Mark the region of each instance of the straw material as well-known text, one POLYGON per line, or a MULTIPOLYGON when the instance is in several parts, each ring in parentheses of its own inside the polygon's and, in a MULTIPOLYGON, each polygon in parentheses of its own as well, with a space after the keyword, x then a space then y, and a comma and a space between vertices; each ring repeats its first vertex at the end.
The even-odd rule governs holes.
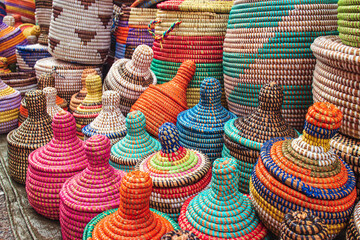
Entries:
POLYGON ((132 171, 137 163, 143 160, 151 154, 160 150, 161 146, 159 142, 150 136, 145 130, 146 122, 145 116, 139 111, 133 111, 128 113, 125 121, 125 125, 127 130, 126 136, 113 146, 111 149, 110 165, 118 169, 128 172, 132 171))
POLYGON ((18 117, 21 98, 20 92, 12 88, 7 85, 0 79, 0 134, 4 134, 9 132, 14 129, 17 128, 18 122, 18 117))
POLYGON ((125 59, 121 59, 115 62, 110 69, 108 74, 105 79, 103 89, 104 91, 109 90, 113 90, 119 93, 120 97, 119 107, 121 111, 124 115, 128 114, 132 106, 144 91, 152 84, 156 84, 157 82, 155 74, 150 70, 150 65, 153 58, 153 52, 151 48, 145 45, 139 45, 134 52, 131 60, 125 59))
POLYGON ((131 108, 131 111, 138 110, 144 114, 146 118, 146 129, 149 133, 157 138, 158 134, 158 130, 161 125, 166 122, 171 122, 175 124, 179 113, 188 109, 186 99, 186 90, 188 85, 196 70, 196 64, 192 61, 188 60, 188 61, 183 62, 178 71, 176 76, 169 82, 159 85, 150 85, 148 89, 143 93, 131 108))
POLYGON ((332 103, 341 110, 344 116, 343 122, 340 128, 340 132, 344 134, 355 138, 360 139, 360 110, 359 106, 360 102, 359 81, 360 77, 360 62, 356 59, 360 56, 360 52, 358 48, 348 46, 343 44, 338 36, 318 37, 311 46, 311 48, 317 60, 313 80, 313 94, 314 102, 324 101, 332 103))
POLYGON ((358 204, 355 206, 353 215, 350 220, 349 223, 346 233, 346 240, 356 240, 360 238, 360 203, 356 203, 358 204))
POLYGON ((47 112, 50 116, 52 119, 55 115, 55 114, 62 110, 62 108, 57 105, 56 102, 57 92, 55 88, 51 87, 47 87, 43 89, 43 93, 44 93, 46 97, 47 107, 47 112))
POLYGON ((312 213, 304 211, 294 211, 285 215, 281 228, 281 233, 280 240, 284 240, 301 239, 308 240, 313 239, 324 240, 329 239, 328 231, 321 218, 315 217, 312 213))
POLYGON ((211 177, 211 163, 205 155, 198 151, 185 148, 179 144, 179 133, 174 124, 167 122, 162 125, 159 129, 159 138, 162 148, 161 150, 152 154, 144 160, 138 163, 134 169, 149 173, 153 181, 153 192, 150 199, 150 206, 162 212, 170 214, 170 217, 176 221, 179 216, 181 207, 187 198, 206 189, 210 183, 211 177))
POLYGON ((196 236, 196 235, 191 232, 187 230, 185 230, 179 229, 181 230, 172 231, 167 233, 163 236, 162 236, 161 240, 174 240, 178 239, 185 240, 199 240, 196 236))
POLYGON ((233 0, 169 0, 164 2, 157 5, 158 9, 171 10, 181 11, 196 12, 196 11, 203 12, 226 13, 229 13, 233 4, 233 0))
POLYGON ((84 134, 82 133, 82 129, 89 124, 98 116, 102 109, 102 85, 101 77, 96 74, 89 74, 86 78, 86 87, 88 92, 86 96, 82 102, 73 113, 76 121, 77 133, 78 137, 84 140, 84 134))
POLYGON ((71 63, 62 61, 51 57, 52 58, 45 58, 40 60, 36 62, 35 67, 37 79, 44 73, 49 73, 55 71, 55 88, 57 89, 59 96, 63 98, 68 102, 70 102, 71 96, 76 93, 80 91, 82 87, 81 77, 84 69, 95 69, 97 73, 101 76, 101 70, 99 66, 84 65, 76 64, 71 63))
POLYGON ((50 219, 59 220, 59 207, 60 199, 59 194, 64 182, 81 171, 87 166, 87 162, 85 153, 84 144, 76 135, 76 127, 75 120, 71 114, 62 110, 54 116, 52 125, 54 137, 48 144, 32 152, 29 157, 29 164, 26 182, 26 190, 30 205, 40 214, 50 219))
POLYGON ((125 175, 120 186, 120 201, 119 208, 109 214, 106 212, 101 214, 96 217, 96 221, 92 220, 86 227, 83 238, 85 240, 96 240, 119 239, 132 239, 159 240, 167 232, 175 229, 179 229, 178 225, 165 214, 159 214, 153 211, 149 207, 150 196, 152 191, 152 181, 148 173, 138 171, 134 171, 125 175))
POLYGON ((222 91, 220 83, 216 78, 205 78, 201 84, 200 95, 200 102, 192 108, 180 113, 177 118, 177 126, 180 136, 180 142, 184 147, 194 149, 206 154, 211 161, 213 161, 221 156, 224 140, 223 141, 224 126, 227 121, 236 117, 235 115, 224 108, 221 104, 221 97, 222 91))
POLYGON ((35 74, 35 72, 10 72, 8 73, 0 73, 0 78, 3 82, 21 93, 21 96, 24 97, 26 92, 30 91, 31 90, 35 90, 37 87, 37 82, 35 74))
POLYGON ((223 59, 225 91, 230 111, 240 116, 247 115, 258 106, 257 96, 262 86, 267 83, 274 81, 284 87, 283 115, 286 121, 298 130, 302 130, 307 108, 312 104, 311 84, 315 62, 310 46, 317 36, 336 34, 337 24, 337 0, 305 1, 300 2, 295 0, 274 2, 270 1, 254 1, 236 0, 230 13, 227 32, 225 38, 223 59))
POLYGON ((69 106, 71 112, 74 112, 80 104, 85 98, 87 93, 86 84, 86 79, 88 75, 93 74, 97 74, 96 70, 91 68, 83 70, 81 77, 81 83, 82 87, 80 91, 79 92, 72 95, 69 106))
POLYGON ((87 64, 103 64, 107 57, 111 40, 110 34, 112 22, 112 17, 113 5, 111 0, 98 0, 84 1, 62 0, 53 0, 53 10, 48 37, 49 51, 53 57, 66 61, 87 64))
POLYGON ((16 63, 16 46, 19 45, 26 45, 29 43, 28 42, 24 35, 20 29, 21 28, 16 28, 9 26, 4 23, 0 23, 0 56, 2 57, 6 57, 9 65, 12 64, 16 63))
POLYGON ((109 91, 105 91, 102 97, 102 105, 103 103, 102 109, 98 116, 88 125, 83 128, 82 132, 84 135, 86 140, 92 136, 99 134, 104 135, 110 139, 112 145, 113 145, 123 138, 124 138, 127 132, 127 129, 125 125, 125 118, 118 106, 120 101, 120 94, 114 91, 110 90, 109 91))
POLYGON ((1 0, 0 5, 0 23, 4 22, 3 21, 3 18, 7 15, 6 8, 6 6, 3 0, 2 2, 1 0))
POLYGON ((38 44, 33 44, 35 45, 20 46, 22 45, 16 46, 16 51, 17 65, 19 69, 19 71, 23 72, 34 71, 34 67, 37 61, 41 59, 51 57, 50 53, 48 51, 47 46, 45 46, 38 44))
POLYGON ((149 22, 155 19, 156 15, 157 9, 139 8, 131 7, 124 5, 120 7, 114 5, 114 11, 115 15, 114 20, 115 28, 112 33, 112 38, 114 38, 115 44, 114 48, 115 55, 115 59, 122 59, 124 58, 131 59, 134 51, 138 46, 144 44, 152 48, 154 39, 148 31, 147 29, 149 22))
POLYGON ((179 224, 182 229, 190 230, 200 239, 232 239, 236 240, 245 239, 251 239, 256 240, 267 239, 267 230, 259 220, 254 210, 248 197, 240 193, 238 190, 239 175, 237 170, 238 168, 237 161, 232 158, 219 158, 213 163, 211 187, 195 196, 188 199, 182 207, 179 219, 179 224))
POLYGON ((60 192, 60 221, 63 240, 74 239, 81 239, 86 225, 96 216, 104 211, 115 208, 120 205, 119 190, 122 178, 124 173, 113 168, 109 165, 108 160, 110 156, 110 151, 111 145, 110 141, 106 136, 100 135, 95 135, 85 142, 85 150, 88 163, 86 168, 80 173, 71 178, 65 182, 60 192))
POLYGON ((28 162, 28 157, 31 152, 43 146, 51 140, 53 136, 51 125, 52 120, 46 111, 46 102, 45 95, 39 90, 34 90, 26 93, 25 98, 28 106, 29 116, 23 124, 17 129, 12 131, 7 135, 8 149, 9 173, 13 180, 21 184, 25 184, 28 162))
POLYGON ((351 216, 356 197, 356 182, 354 174, 350 167, 340 158, 335 154, 330 145, 330 140, 339 129, 343 116, 339 109, 329 103, 318 102, 310 107, 306 116, 305 127, 302 135, 296 139, 286 138, 274 138, 264 143, 261 149, 259 159, 251 175, 250 188, 251 200, 260 218, 266 227, 279 237, 281 233, 281 223, 284 219, 285 214, 291 211, 310 211, 314 216, 323 219, 329 234, 328 239, 334 239, 339 232, 346 227, 347 223, 351 216))
POLYGON ((52 0, 35 0, 36 11, 35 12, 35 17, 37 22, 40 27, 41 33, 40 31, 40 35, 38 38, 38 43, 42 44, 47 46, 48 42, 48 34, 51 20, 52 10, 52 0))
POLYGON ((35 4, 34 0, 5 0, 6 10, 9 15, 20 15, 22 23, 35 23, 35 4))
POLYGON ((239 179, 240 179, 239 190, 244 193, 249 194, 249 183, 252 170, 258 158, 259 158, 260 150, 264 142, 277 137, 297 137, 298 135, 296 131, 285 121, 281 113, 281 107, 284 97, 282 86, 273 82, 264 85, 260 91, 259 96, 259 105, 253 112, 245 117, 240 117, 235 120, 231 120, 226 123, 224 129, 225 133, 224 137, 225 145, 222 153, 223 157, 232 157, 238 160, 240 174, 239 179))
POLYGON ((360 2, 358 1, 340 0, 338 3, 338 26, 339 36, 343 44, 350 46, 356 47, 360 47, 360 33, 359 28, 360 24, 360 20, 358 15, 359 11, 360 2))
MULTIPOLYGON (((223 88, 222 55, 223 42, 226 31, 226 26, 228 19, 228 14, 222 14, 210 12, 202 12, 198 9, 196 10, 172 11, 158 10, 156 18, 160 22, 155 25, 155 35, 156 39, 153 44, 154 58, 151 68, 157 77, 159 85, 169 81, 176 75, 176 68, 173 72, 175 66, 179 67, 182 62, 186 60, 193 60, 197 66, 195 74, 188 88, 187 101, 189 107, 193 107, 199 102, 200 96, 199 92, 201 81, 206 77, 213 77, 219 80, 223 88), (179 23, 174 27, 175 22, 179 23)), ((203 7, 211 6, 211 3, 220 3, 232 5, 232 1, 191 1, 191 5, 195 8, 203 3, 203 7)), ((157 5, 159 9, 162 5, 173 4, 171 0, 157 5)))

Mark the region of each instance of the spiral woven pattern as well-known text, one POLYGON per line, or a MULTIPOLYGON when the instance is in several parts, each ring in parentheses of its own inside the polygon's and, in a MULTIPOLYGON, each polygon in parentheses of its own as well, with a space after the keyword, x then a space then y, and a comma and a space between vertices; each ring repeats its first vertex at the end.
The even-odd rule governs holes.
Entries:
POLYGON ((18 117, 21 98, 20 92, 10 87, 0 80, 0 134, 4 134, 9 132, 17 127, 18 123, 18 117))
POLYGON ((88 125, 83 128, 82 132, 84 135, 86 140, 92 136, 99 134, 107 136, 110 140, 112 145, 113 145, 123 138, 126 134, 127 130, 125 124, 125 118, 119 108, 120 96, 117 92, 110 90, 103 93, 102 98, 102 109, 98 116, 88 125))
POLYGON ((87 166, 87 162, 85 153, 84 144, 76 135, 76 129, 75 120, 71 114, 65 111, 61 111, 54 116, 52 125, 54 136, 52 140, 47 144, 31 153, 29 157, 29 164, 26 182, 26 190, 30 205, 40 214, 50 219, 59 220, 59 206, 60 200, 59 193, 65 181, 83 170, 87 166))
POLYGON ((0 73, 0 79, 6 84, 11 87, 20 92, 21 96, 24 97, 26 92, 37 89, 37 80, 35 74, 35 72, 10 72, 10 69, 9 72, 5 71, 4 73, 0 73))
POLYGON ((360 33, 359 29, 360 23, 360 19, 358 14, 359 12, 360 1, 356 0, 340 0, 338 3, 338 26, 339 36, 343 44, 354 47, 360 47, 360 33))
POLYGON ((360 110, 359 106, 360 102, 360 87, 359 83, 360 65, 359 61, 357 59, 360 55, 359 49, 354 47, 350 47, 342 43, 340 38, 337 36, 326 36, 317 38, 311 46, 311 48, 316 58, 316 65, 313 80, 313 96, 314 102, 328 102, 333 104, 340 109, 344 116, 343 122, 340 128, 340 132, 351 137, 360 139, 360 110))
POLYGON ((350 167, 340 158, 335 154, 330 145, 330 140, 336 133, 341 125, 343 116, 339 109, 329 103, 318 102, 310 107, 306 116, 305 127, 302 135, 296 139, 286 138, 274 138, 266 142, 262 146, 259 159, 251 175, 250 188, 250 194, 252 202, 260 218, 266 227, 279 237, 281 233, 281 223, 284 219, 285 214, 291 211, 306 211, 323 220, 329 234, 328 239, 333 239, 341 230, 345 228, 352 213, 356 196, 356 183, 354 174, 350 167))
POLYGON ((156 84, 157 82, 156 77, 150 69, 150 65, 153 58, 153 52, 151 48, 145 45, 139 45, 134 52, 131 60, 127 59, 121 59, 115 62, 112 66, 108 74, 105 79, 103 89, 104 91, 109 90, 114 90, 120 94, 120 100, 119 105, 120 109, 124 115, 128 114, 132 106, 144 91, 152 84, 156 84))
POLYGON ((30 153, 46 144, 52 139, 53 135, 51 124, 52 120, 46 111, 46 98, 42 91, 38 90, 34 90, 26 93, 25 97, 27 103, 29 115, 23 124, 18 128, 12 131, 7 135, 8 151, 8 157, 9 167, 8 171, 13 180, 21 184, 25 184, 26 176, 28 165, 28 158, 30 153))
POLYGON ((187 230, 183 230, 182 229, 178 230, 169 232, 162 236, 161 240, 175 240, 179 239, 184 240, 199 240, 199 238, 197 238, 195 234, 187 230))
POLYGON ((51 57, 50 53, 48 51, 47 46, 42 45, 38 44, 33 44, 31 45, 26 45, 24 46, 20 45, 16 46, 16 53, 17 65, 20 71, 24 72, 35 71, 34 67, 37 61, 41 59, 51 57))
POLYGON ((88 75, 93 74, 97 74, 96 70, 94 69, 84 69, 81 76, 81 83, 82 87, 80 91, 79 92, 72 95, 69 106, 71 112, 74 112, 80 104, 85 98, 87 93, 86 84, 86 79, 88 75))
POLYGON ((221 97, 222 91, 220 83, 216 78, 205 78, 201 84, 200 93, 200 102, 192 108, 180 113, 177 118, 177 127, 179 131, 180 138, 180 142, 184 147, 194 149, 206 154, 211 161, 214 161, 215 159, 220 157, 224 142, 223 138, 224 130, 224 125, 227 121, 236 117, 235 115, 224 108, 221 104, 221 97))
POLYGON ((16 46, 19 45, 26 45, 29 43, 28 42, 24 35, 20 29, 21 28, 16 28, 9 26, 1 21, 0 26, 0 56, 2 57, 6 57, 9 65, 12 64, 16 63, 16 46))
POLYGON ((9 15, 20 15, 21 22, 26 23, 35 23, 35 2, 32 0, 5 0, 6 10, 9 15))
POLYGON ((337 34, 337 0, 312 0, 300 1, 296 0, 286 1, 235 0, 234 5, 230 13, 228 26, 224 42, 224 53, 223 61, 225 89, 229 110, 240 116, 244 116, 255 110, 259 103, 257 98, 262 85, 274 81, 283 86, 284 96, 282 114, 287 122, 298 130, 302 130, 307 109, 312 103, 311 85, 315 62, 310 46, 317 36, 337 34))
POLYGON ((48 34, 51 20, 52 10, 52 0, 35 0, 36 11, 35 12, 35 17, 37 22, 40 27, 41 33, 40 31, 40 35, 38 38, 38 43, 42 44, 47 46, 48 42, 48 34))
POLYGON ((180 144, 178 131, 173 123, 166 122, 159 129, 159 138, 162 148, 161 150, 152 154, 144 160, 140 162, 136 165, 135 169, 149 173, 153 181, 153 192, 150 201, 150 206, 155 209, 168 214, 176 221, 179 216, 181 207, 187 198, 206 189, 211 179, 211 163, 203 153, 193 150, 185 148, 180 144))
POLYGON ((353 215, 350 220, 347 228, 346 235, 346 240, 356 240, 360 238, 360 203, 356 203, 358 204, 355 206, 353 215))
POLYGON ((118 207, 120 202, 119 195, 119 190, 122 178, 124 173, 113 168, 109 165, 108 160, 110 156, 110 151, 111 145, 110 141, 106 136, 100 135, 95 135, 85 142, 85 147, 86 157, 88 161, 87 167, 80 173, 71 178, 65 182, 60 192, 60 221, 63 240, 74 239, 81 239, 86 225, 96 216, 104 211, 118 207))
POLYGON ((54 116, 56 116, 54 115, 63 109, 56 104, 56 100, 57 92, 55 88, 51 87, 47 87, 43 89, 43 93, 45 94, 47 105, 47 112, 50 116, 52 120, 54 116))
POLYGON ((0 23, 4 22, 3 21, 3 18, 7 15, 6 8, 6 6, 3 0, 2 2, 1 0, 0 5, 0 23))
POLYGON ((195 196, 188 199, 182 207, 179 219, 179 224, 182 229, 190 230, 200 239, 233 239, 237 240, 244 239, 267 239, 267 231, 256 215, 254 210, 248 197, 242 194, 238 190, 238 170, 237 161, 233 158, 219 158, 213 163, 211 187, 195 196))

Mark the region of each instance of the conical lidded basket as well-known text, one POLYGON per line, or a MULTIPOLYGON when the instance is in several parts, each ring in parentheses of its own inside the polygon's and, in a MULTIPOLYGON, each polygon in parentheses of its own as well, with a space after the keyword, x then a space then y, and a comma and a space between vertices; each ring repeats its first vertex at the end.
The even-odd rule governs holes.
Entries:
POLYGON ((0 80, 0 134, 2 134, 7 133, 14 129, 18 126, 18 117, 20 104, 21 100, 21 96, 20 92, 12 88, 0 80))

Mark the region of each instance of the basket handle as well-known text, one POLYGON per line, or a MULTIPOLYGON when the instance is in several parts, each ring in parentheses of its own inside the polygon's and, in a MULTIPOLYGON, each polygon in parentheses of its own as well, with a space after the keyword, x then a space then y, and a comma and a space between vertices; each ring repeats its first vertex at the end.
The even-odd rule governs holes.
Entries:
POLYGON ((176 26, 181 24, 183 22, 179 20, 178 20, 170 25, 169 29, 166 31, 161 35, 156 35, 152 26, 156 24, 161 23, 161 20, 157 19, 150 22, 148 26, 148 32, 152 35, 155 40, 159 40, 161 45, 161 41, 167 37, 170 33, 176 26))

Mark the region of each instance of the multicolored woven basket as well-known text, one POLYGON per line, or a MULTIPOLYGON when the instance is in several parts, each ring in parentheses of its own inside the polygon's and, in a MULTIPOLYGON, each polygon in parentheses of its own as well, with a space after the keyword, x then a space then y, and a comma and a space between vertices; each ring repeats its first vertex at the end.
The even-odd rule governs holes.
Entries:
POLYGON ((148 31, 148 26, 149 22, 155 19, 157 10, 156 8, 140 8, 130 7, 126 5, 122 5, 121 7, 114 5, 114 12, 115 16, 113 20, 115 25, 112 35, 113 40, 115 43, 114 50, 115 59, 122 59, 124 58, 131 59, 134 51, 138 46, 144 44, 152 48, 154 39, 148 31))
POLYGON ((110 165, 120 170, 127 172, 134 170, 136 164, 143 160, 151 154, 160 150, 161 146, 159 142, 153 138, 147 133, 145 129, 146 125, 146 120, 144 114, 139 111, 135 111, 128 113, 125 121, 125 125, 127 129, 127 133, 126 136, 113 146, 111 149, 110 165))
POLYGON ((46 101, 45 96, 41 90, 34 90, 26 93, 25 96, 29 113, 28 117, 20 127, 12 131, 7 135, 8 151, 8 159, 9 167, 8 172, 13 180, 21 184, 25 184, 26 176, 28 165, 28 158, 30 153, 48 143, 52 139, 53 135, 51 126, 52 120, 46 111, 46 101))
POLYGON ((210 160, 213 161, 220 157, 224 142, 223 138, 224 130, 224 126, 227 121, 236 117, 236 115, 225 109, 221 104, 221 100, 222 90, 220 82, 214 78, 205 78, 200 85, 200 102, 192 108, 180 113, 177 118, 177 127, 179 131, 180 142, 184 147, 197 150, 207 155, 210 160))
POLYGON ((238 160, 239 172, 239 190, 243 193, 249 194, 249 183, 252 170, 260 155, 260 150, 264 142, 276 137, 297 137, 298 135, 296 131, 283 119, 281 112, 281 108, 283 101, 283 87, 273 82, 264 85, 260 91, 258 97, 259 104, 255 111, 245 117, 241 117, 237 119, 231 120, 226 123, 224 129, 224 139, 225 143, 222 154, 223 157, 232 157, 238 160))
POLYGON ((285 215, 284 219, 282 223, 281 230, 280 240, 289 240, 298 239, 309 240, 314 239, 321 240, 325 240, 329 239, 328 232, 326 226, 321 218, 315 217, 312 213, 304 211, 294 211, 285 215))
POLYGON ((107 57, 111 41, 110 35, 112 22, 113 0, 91 0, 84 1, 62 0, 53 0, 52 8, 53 10, 48 37, 49 51, 53 57, 66 61, 84 64, 90 64, 95 65, 104 63, 107 57))
POLYGON ((57 92, 55 88, 51 87, 47 87, 43 89, 43 93, 45 94, 47 107, 47 112, 50 116, 52 120, 54 116, 56 116, 54 115, 62 110, 62 108, 56 104, 56 102, 57 92))
MULTIPOLYGON (((148 28, 151 32, 155 39, 153 44, 154 58, 151 68, 157 77, 159 85, 160 84, 170 81, 175 75, 182 62, 186 60, 193 60, 197 66, 195 74, 191 81, 187 90, 187 102, 189 107, 193 107, 199 102, 200 96, 200 85, 203 79, 207 77, 213 77, 219 80, 223 87, 223 67, 222 63, 223 53, 223 42, 225 35, 229 14, 233 1, 229 0, 222 1, 216 0, 170 0, 158 4, 157 9, 156 20, 152 21, 148 28)), ((225 98, 223 98, 223 104, 225 104, 225 98)))
POLYGON ((84 140, 84 134, 82 133, 82 129, 93 121, 98 116, 102 109, 102 81, 100 76, 96 74, 89 74, 86 79, 86 87, 88 92, 86 96, 82 102, 73 113, 76 121, 77 133, 78 137, 84 140))
POLYGON ((22 97, 24 97, 26 92, 37 89, 37 80, 35 74, 35 72, 9 72, 7 73, 0 73, 0 79, 6 84, 20 92, 22 97))
POLYGON ((358 204, 355 206, 353 215, 350 220, 349 223, 346 233, 346 240, 358 240, 360 237, 360 203, 356 203, 358 204))
POLYGON ((317 60, 315 70, 313 77, 313 96, 314 102, 321 102, 319 101, 330 102, 340 109, 344 116, 343 122, 340 128, 340 132, 344 134, 355 138, 360 139, 360 110, 359 106, 360 102, 359 79, 360 75, 360 63, 358 59, 360 55, 360 50, 357 48, 348 46, 343 44, 338 36, 326 36, 317 38, 311 46, 311 48, 317 60))
POLYGON ((251 175, 250 188, 250 194, 252 202, 260 218, 266 227, 279 237, 281 233, 281 223, 284 219, 285 214, 291 211, 309 211, 315 216, 323 219, 329 234, 328 239, 334 239, 339 232, 346 227, 352 213, 356 197, 356 182, 354 174, 349 166, 332 151, 330 144, 330 140, 339 129, 343 116, 340 110, 330 103, 317 102, 310 107, 306 116, 305 127, 302 135, 296 139, 286 138, 274 138, 263 144, 258 161, 251 175))
POLYGON ((144 114, 146 118, 146 130, 153 136, 158 137, 158 129, 163 123, 168 122, 176 123, 178 114, 183 111, 188 109, 186 98, 186 90, 188 85, 196 70, 196 66, 194 62, 188 59, 187 61, 183 62, 178 71, 176 76, 169 82, 159 85, 150 85, 138 99, 131 108, 131 111, 138 110, 144 114))
POLYGON ((136 165, 135 169, 149 173, 153 181, 153 191, 150 200, 150 207, 166 213, 173 219, 177 221, 180 214, 180 210, 186 199, 208 188, 211 178, 211 163, 205 155, 198 151, 185 148, 180 145, 178 131, 173 123, 166 122, 159 129, 159 138, 162 148, 161 150, 152 154, 144 160, 140 162, 136 165))
POLYGON ((14 129, 17 128, 18 124, 18 117, 21 98, 20 92, 12 88, 7 85, 0 79, 0 134, 4 134, 9 132, 14 129))
POLYGON ((9 15, 19 15, 22 22, 25 23, 35 23, 35 4, 34 0, 5 0, 6 10, 9 15))
POLYGON ((356 47, 360 47, 360 33, 359 29, 360 23, 360 19, 358 15, 359 11, 360 2, 357 0, 338 0, 338 15, 337 13, 338 20, 338 26, 339 36, 343 44, 350 46, 356 47))
POLYGON ((38 44, 33 44, 35 45, 28 45, 24 46, 20 45, 16 46, 16 53, 17 65, 20 71, 22 72, 35 71, 34 67, 37 61, 41 59, 51 57, 50 53, 48 51, 47 46, 42 45, 38 44))
POLYGON ((29 164, 26 181, 26 191, 30 205, 40 214, 50 219, 59 220, 59 207, 60 199, 59 194, 64 182, 81 171, 85 169, 87 165, 87 161, 85 153, 84 144, 76 135, 76 127, 75 120, 70 113, 62 110, 54 116, 52 125, 54 137, 48 144, 32 152, 29 157, 29 164))
POLYGON ((232 158, 219 158, 213 163, 212 174, 211 187, 195 196, 188 199, 183 205, 179 219, 179 224, 182 229, 190 230, 200 239, 204 240, 211 239, 235 239, 233 240, 251 239, 255 240, 268 239, 267 235, 267 231, 263 224, 259 221, 248 197, 238 191, 239 176, 238 171, 238 165, 236 160, 232 158))
POLYGON ((230 13, 228 26, 224 42, 224 52, 223 56, 225 90, 229 109, 239 116, 244 116, 255 110, 258 105, 258 95, 261 88, 264 84, 274 81, 284 87, 284 97, 282 109, 282 115, 288 123, 299 131, 303 130, 303 125, 307 109, 312 103, 311 85, 315 62, 310 46, 317 36, 337 34, 337 0, 322 0, 318 1, 310 0, 301 1, 295 0, 266 1, 258 0, 235 0, 234 5, 230 13))
POLYGON ((110 90, 103 93, 102 98, 102 109, 97 117, 88 125, 83 128, 82 131, 86 140, 92 136, 99 134, 107 136, 110 140, 112 145, 113 145, 126 136, 127 130, 125 123, 125 118, 120 110, 119 106, 120 98, 120 94, 114 91, 110 90))
POLYGON ((165 214, 149 208, 149 203, 152 190, 152 181, 148 173, 138 171, 134 171, 124 175, 120 188, 120 201, 119 208, 107 211, 97 216, 86 226, 83 237, 83 240, 97 240, 120 239, 144 239, 159 240, 167 232, 179 228, 178 224, 165 214))
POLYGON ((187 230, 185 230, 179 229, 181 230, 177 230, 169 232, 162 236, 161 240, 175 240, 179 239, 184 240, 199 240, 199 238, 197 238, 195 234, 187 230))
POLYGON ((151 62, 153 59, 153 52, 151 48, 145 45, 139 45, 134 52, 131 60, 127 59, 121 59, 115 62, 110 69, 104 81, 103 91, 114 90, 120 94, 120 100, 119 105, 120 109, 124 115, 128 114, 132 106, 144 91, 148 88, 150 84, 156 84, 157 82, 156 76, 154 74, 150 69, 151 62))
POLYGON ((62 236, 63 240, 76 239, 82 239, 83 233, 86 226, 92 219, 102 212, 118 207, 120 202, 119 195, 119 190, 124 173, 111 167, 108 162, 110 155, 111 142, 106 136, 100 135, 96 135, 87 140, 85 144, 86 157, 88 161, 87 167, 80 173, 71 178, 65 182, 60 192, 60 220, 62 236))
POLYGON ((52 0, 35 0, 36 11, 35 12, 35 16, 37 23, 40 27, 40 35, 38 38, 38 43, 44 45, 48 46, 48 36, 51 19, 52 11, 52 0))
POLYGON ((4 22, 3 21, 3 19, 7 14, 6 10, 6 6, 4 0, 0 1, 0 23, 4 22))

